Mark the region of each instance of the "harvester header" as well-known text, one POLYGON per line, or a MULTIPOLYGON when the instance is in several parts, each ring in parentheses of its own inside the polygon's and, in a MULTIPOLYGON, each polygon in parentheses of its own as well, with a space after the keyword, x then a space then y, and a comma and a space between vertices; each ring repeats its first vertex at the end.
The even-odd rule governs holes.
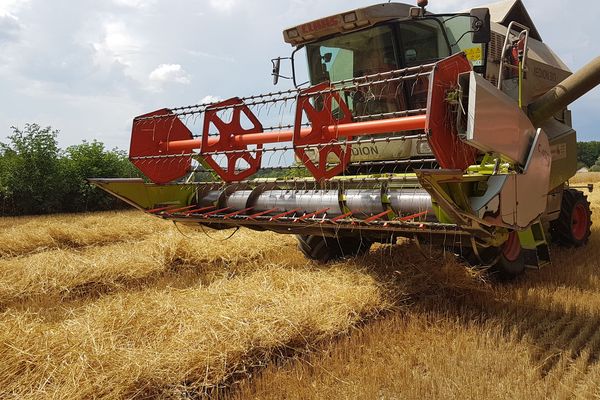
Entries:
MULTIPOLYGON (((284 31, 285 40, 296 47, 290 58, 295 83, 294 54, 305 49, 310 82, 291 89, 203 104, 157 110, 134 118, 129 160, 151 181, 95 179, 91 182, 148 213, 186 224, 221 229, 237 227, 297 234, 300 248, 308 257, 322 261, 366 251, 372 242, 390 242, 401 236, 445 245, 478 265, 491 266, 505 274, 518 274, 527 265, 539 267, 549 261, 547 234, 567 245, 583 245, 589 236, 590 208, 583 194, 567 186, 576 169, 576 139, 567 105, 598 84, 600 77, 600 58, 573 75, 541 40, 520 0, 454 14, 432 14, 419 7, 396 3, 379 4, 312 21, 284 31)), ((278 79, 281 58, 275 60, 273 75, 278 79)))

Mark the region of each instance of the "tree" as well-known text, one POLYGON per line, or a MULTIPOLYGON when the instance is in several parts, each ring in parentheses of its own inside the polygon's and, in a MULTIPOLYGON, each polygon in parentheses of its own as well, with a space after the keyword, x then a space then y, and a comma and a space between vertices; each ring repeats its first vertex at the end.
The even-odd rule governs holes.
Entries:
POLYGON ((124 203, 91 186, 86 182, 86 178, 95 177, 137 177, 141 174, 129 161, 124 153, 116 149, 106 150, 101 142, 95 141, 72 146, 63 151, 58 147, 57 138, 58 132, 50 127, 42 128, 36 124, 28 124, 22 129, 12 127, 13 132, 8 143, 0 143, 0 213, 5 214, 35 214, 110 209, 124 206, 124 203))
POLYGON ((60 165, 60 152, 57 141, 58 132, 50 127, 41 128, 38 124, 26 124, 23 130, 12 126, 13 133, 8 138, 10 142, 8 144, 0 143, 0 152, 2 167, 0 171, 0 193, 5 211, 22 214, 58 212, 61 208, 61 198, 56 194, 64 192, 64 181, 60 165))
POLYGON ((62 159, 63 169, 69 181, 68 189, 65 193, 65 204, 70 204, 66 211, 78 211, 111 209, 122 204, 119 200, 88 184, 85 178, 130 177, 140 176, 139 172, 129 161, 125 153, 116 149, 110 151, 106 150, 103 143, 94 140, 91 144, 85 141, 81 144, 68 147, 62 159))
POLYGON ((590 171, 595 172, 600 172, 600 156, 599 156, 595 163, 590 169, 590 171))
POLYGON ((577 160, 583 163, 588 167, 594 165, 597 159, 600 155, 600 142, 596 141, 589 142, 577 142, 577 160))

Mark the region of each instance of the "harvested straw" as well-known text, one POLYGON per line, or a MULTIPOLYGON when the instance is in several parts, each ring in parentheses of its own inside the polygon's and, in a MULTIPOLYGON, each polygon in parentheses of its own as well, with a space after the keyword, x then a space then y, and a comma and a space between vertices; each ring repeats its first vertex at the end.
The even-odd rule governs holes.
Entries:
POLYGON ((152 289, 109 296, 74 311, 70 317, 58 322, 45 322, 39 314, 21 313, 10 311, 3 314, 0 328, 0 397, 11 395, 21 398, 134 398, 163 397, 213 387, 247 366, 267 361, 275 349, 293 346, 305 346, 344 331, 361 319, 387 306, 379 286, 375 280, 361 272, 339 268, 313 269, 257 264, 256 271, 244 276, 216 281, 208 287, 197 286, 184 289, 152 289))
POLYGON ((119 289, 126 289, 136 285, 141 286, 167 273, 185 269, 197 268, 196 277, 202 282, 208 282, 243 268, 253 261, 263 259, 268 255, 281 249, 280 243, 265 238, 273 239, 274 234, 266 234, 262 237, 244 230, 226 242, 212 240, 203 234, 187 230, 185 237, 170 225, 164 232, 156 233, 139 242, 124 242, 89 248, 82 250, 52 250, 23 257, 0 260, 0 306, 37 297, 43 302, 56 301, 75 295, 94 294, 119 289))
POLYGON ((141 239, 154 230, 168 227, 169 223, 136 211, 129 211, 125 212, 110 212, 79 215, 74 214, 33 217, 9 218, 9 223, 0 223, 0 258, 19 256, 51 249, 77 248, 129 240, 141 239))
MULTIPOLYGON (((366 257, 325 267, 308 263, 297 250, 294 237, 242 230, 225 242, 185 228, 181 232, 159 220, 139 236, 116 235, 110 241, 112 227, 96 225, 103 235, 91 236, 83 229, 82 238, 58 245, 45 245, 49 249, 14 247, 10 254, 19 256, 0 260, 0 350, 0 397, 37 398, 117 398, 180 397, 203 392, 247 375, 270 360, 276 352, 304 348, 347 331, 359 322, 395 305, 407 304, 420 296, 459 295, 481 289, 481 281, 449 255, 432 254, 439 262, 425 260, 412 245, 378 246, 366 257)), ((31 236, 37 228, 46 233, 49 226, 37 227, 31 220, 31 236)), ((82 227, 85 222, 74 217, 69 225, 82 227)), ((230 233, 212 232, 211 237, 224 238, 230 233)))

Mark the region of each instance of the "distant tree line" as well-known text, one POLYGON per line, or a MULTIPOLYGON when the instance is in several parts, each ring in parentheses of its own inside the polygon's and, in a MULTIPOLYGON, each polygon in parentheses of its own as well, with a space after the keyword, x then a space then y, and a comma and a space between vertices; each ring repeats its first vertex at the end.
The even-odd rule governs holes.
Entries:
POLYGON ((578 167, 580 168, 585 167, 590 169, 591 171, 600 172, 600 141, 591 141, 589 142, 578 142, 577 147, 577 153, 578 167))
POLYGON ((0 214, 7 215, 41 214, 63 212, 72 212, 105 210, 123 207, 123 202, 89 185, 84 178, 91 177, 139 177, 139 173, 129 161, 125 153, 116 149, 110 150, 105 149, 104 144, 97 141, 83 143, 69 147, 64 150, 59 148, 57 140, 58 131, 48 127, 43 128, 36 124, 26 124, 23 129, 12 127, 12 133, 8 138, 8 143, 0 143, 0 214))

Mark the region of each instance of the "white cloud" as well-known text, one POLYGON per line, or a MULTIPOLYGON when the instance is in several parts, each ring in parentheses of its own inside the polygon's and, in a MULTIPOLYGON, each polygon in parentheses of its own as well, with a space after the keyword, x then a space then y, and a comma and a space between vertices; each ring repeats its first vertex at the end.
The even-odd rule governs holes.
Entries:
POLYGON ((30 4, 30 0, 0 0, 0 16, 13 15, 17 13, 21 9, 25 6, 27 6, 29 2, 30 4))
POLYGON ((111 64, 117 62, 126 66, 131 66, 131 56, 139 51, 141 46, 140 42, 131 35, 124 23, 120 22, 109 22, 104 25, 104 36, 101 41, 93 44, 96 54, 96 60, 98 64, 103 65, 111 64))
POLYGON ((228 13, 232 11, 234 7, 238 4, 237 0, 210 0, 210 6, 217 10, 221 12, 228 13))
POLYGON ((218 96, 207 95, 200 100, 199 104, 205 104, 214 103, 222 101, 222 100, 223 99, 218 96))
POLYGON ((10 14, 6 14, 4 15, 0 14, 0 43, 5 42, 11 41, 16 37, 18 32, 21 28, 20 24, 18 23, 18 19, 14 16, 10 14))
POLYGON ((152 71, 149 76, 149 80, 154 82, 163 83, 167 83, 171 82, 183 84, 190 84, 190 78, 188 74, 182 67, 180 64, 160 64, 157 68, 152 71))
POLYGON ((122 6, 134 8, 141 8, 153 5, 157 2, 154 0, 113 0, 114 3, 119 6, 122 6))
POLYGON ((229 56, 225 56, 214 54, 209 53, 197 50, 185 50, 189 55, 201 57, 209 58, 217 60, 225 61, 233 63, 235 60, 233 57, 229 56))

